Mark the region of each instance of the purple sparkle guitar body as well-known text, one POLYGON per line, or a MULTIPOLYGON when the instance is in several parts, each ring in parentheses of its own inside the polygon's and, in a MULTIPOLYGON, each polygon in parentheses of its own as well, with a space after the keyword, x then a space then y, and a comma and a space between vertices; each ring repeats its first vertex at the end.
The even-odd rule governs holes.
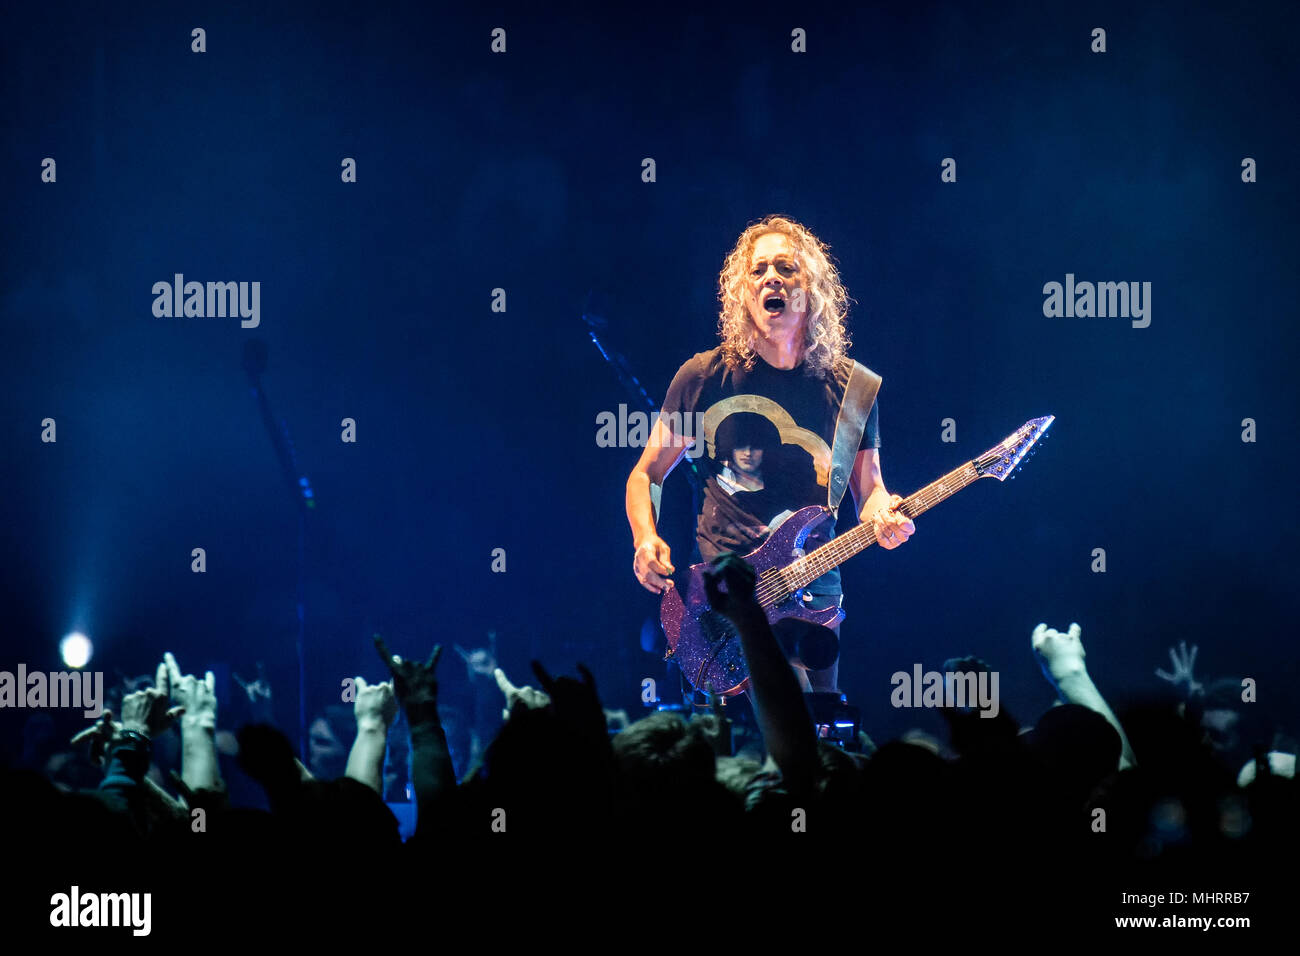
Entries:
MULTIPOLYGON (((667 658, 676 662, 692 687, 703 689, 710 686, 722 697, 744 692, 748 682, 748 671, 737 634, 730 621, 710 609, 705 589, 703 573, 710 565, 701 563, 689 567, 685 580, 685 598, 681 596, 675 584, 662 598, 661 619, 669 649, 667 658)), ((757 549, 744 557, 759 576, 755 586, 756 593, 785 594, 764 609, 770 624, 790 616, 831 628, 843 618, 844 612, 838 607, 810 611, 802 602, 803 589, 791 591, 785 584, 781 569, 803 555, 803 545, 812 530, 832 517, 827 508, 811 505, 791 514, 757 549)))
MULTIPOLYGON (((823 574, 876 542, 871 524, 862 524, 805 555, 803 546, 811 530, 832 517, 828 508, 812 505, 793 513, 771 533, 761 546, 743 558, 756 572, 755 596, 771 624, 789 616, 832 628, 844 615, 838 606, 814 611, 802 603, 806 586, 823 574)), ((709 607, 703 576, 707 563, 695 564, 665 592, 661 600, 661 621, 668 643, 667 659, 677 662, 687 682, 697 690, 711 689, 725 698, 747 690, 749 674, 738 635, 730 621, 709 607)), ((912 519, 983 477, 1003 482, 1018 470, 1022 461, 1054 421, 1054 415, 1031 419, 1001 442, 906 498, 895 510, 912 519)))

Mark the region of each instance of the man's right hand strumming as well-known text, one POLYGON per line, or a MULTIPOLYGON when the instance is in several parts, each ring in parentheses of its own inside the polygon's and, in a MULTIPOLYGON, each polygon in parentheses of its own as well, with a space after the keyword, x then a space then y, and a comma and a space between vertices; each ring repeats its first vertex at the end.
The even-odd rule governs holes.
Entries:
POLYGON ((637 580, 648 590, 656 594, 663 594, 671 584, 667 577, 675 571, 671 562, 669 545, 661 538, 656 535, 651 535, 639 542, 636 548, 633 567, 637 580))

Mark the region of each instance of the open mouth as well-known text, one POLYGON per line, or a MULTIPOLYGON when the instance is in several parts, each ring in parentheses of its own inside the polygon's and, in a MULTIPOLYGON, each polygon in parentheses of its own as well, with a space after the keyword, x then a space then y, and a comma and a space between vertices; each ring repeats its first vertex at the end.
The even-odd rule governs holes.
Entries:
POLYGON ((767 297, 763 301, 763 308, 770 314, 778 314, 784 311, 786 304, 784 299, 778 295, 772 295, 767 297))

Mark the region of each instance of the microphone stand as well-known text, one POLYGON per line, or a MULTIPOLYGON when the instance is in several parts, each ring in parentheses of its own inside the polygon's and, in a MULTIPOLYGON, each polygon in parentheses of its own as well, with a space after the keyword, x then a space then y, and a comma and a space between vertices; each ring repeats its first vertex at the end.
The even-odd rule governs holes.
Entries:
POLYGON ((298 671, 298 742, 300 758, 306 763, 309 754, 307 743, 305 651, 305 549, 307 511, 315 509, 315 497, 308 478, 301 474, 287 421, 282 418, 277 424, 260 379, 267 368, 268 348, 264 341, 256 339, 245 344, 243 362, 261 418, 269 436, 283 475, 290 488, 297 512, 296 616, 297 620, 296 647, 298 671))
MULTIPOLYGON (((580 317, 587 326, 590 339, 607 363, 612 366, 621 384, 648 413, 652 426, 659 413, 658 404, 645 388, 632 370, 629 362, 623 354, 603 344, 596 330, 605 328, 608 324, 606 319, 590 311, 590 305, 593 293, 588 293, 588 306, 580 317)), ((705 480, 697 463, 689 455, 684 458, 687 468, 687 477, 691 485, 695 512, 698 513, 705 480)))
MULTIPOLYGON (((588 330, 590 339, 607 363, 612 366, 621 384, 649 413, 652 426, 659 413, 659 406, 634 373, 628 360, 622 353, 605 345, 597 334, 597 330, 604 330, 608 325, 607 319, 595 312, 592 306, 595 291, 589 291, 585 308, 581 317, 588 330)), ((687 455, 684 459, 687 466, 686 474, 692 495, 692 514, 699 514, 705 486, 705 478, 696 460, 687 455)), ((700 695, 688 690, 689 686, 675 663, 669 662, 665 664, 670 676, 675 669, 679 676, 684 702, 694 707, 700 695)), ((643 626, 642 649, 648 652, 652 649, 647 646, 643 626)), ((659 503, 655 502, 655 518, 659 519, 659 503)), ((730 727, 724 715, 718 714, 725 724, 730 727)), ((703 441, 702 436, 696 436, 697 440, 703 441)), ((660 625, 656 616, 655 623, 660 625)), ((659 625, 656 629, 662 631, 659 625)))

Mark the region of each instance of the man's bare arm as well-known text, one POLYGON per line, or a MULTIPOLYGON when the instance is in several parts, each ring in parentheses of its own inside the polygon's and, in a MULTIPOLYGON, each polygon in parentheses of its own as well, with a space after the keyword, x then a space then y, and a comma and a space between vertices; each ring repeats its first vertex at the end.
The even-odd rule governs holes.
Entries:
POLYGON ((753 568, 733 553, 716 558, 706 575, 706 592, 713 608, 730 619, 736 627, 750 672, 750 693, 756 718, 767 749, 780 770, 787 786, 794 792, 805 792, 813 781, 817 763, 817 742, 800 684, 780 647, 754 594, 755 576, 753 568), (727 586, 725 592, 719 588, 719 580, 727 586))
POLYGON ((675 436, 660 418, 655 423, 641 457, 628 478, 626 489, 625 507, 634 542, 634 572, 639 582, 652 593, 662 593, 668 585, 667 575, 673 573, 669 546, 657 535, 655 506, 651 491, 652 486, 660 486, 694 442, 675 436))
POLYGON ((1087 707, 1104 717, 1116 731, 1122 744, 1118 768, 1122 770, 1135 765, 1135 756, 1123 727, 1092 681, 1084 662, 1085 652, 1081 642, 1081 626, 1074 622, 1064 634, 1040 622, 1031 634, 1031 646, 1039 660, 1044 675, 1057 691, 1062 701, 1087 707))
POLYGON ((885 487, 881 471, 879 448, 858 451, 850 478, 850 485, 861 522, 874 524, 878 545, 891 550, 908 539, 915 530, 914 523, 893 509, 903 502, 901 496, 890 494, 885 487))
POLYGON ((858 451, 850 478, 850 489, 857 507, 860 521, 867 521, 872 514, 883 508, 887 508, 890 496, 884 485, 880 464, 879 449, 868 449, 858 451))

